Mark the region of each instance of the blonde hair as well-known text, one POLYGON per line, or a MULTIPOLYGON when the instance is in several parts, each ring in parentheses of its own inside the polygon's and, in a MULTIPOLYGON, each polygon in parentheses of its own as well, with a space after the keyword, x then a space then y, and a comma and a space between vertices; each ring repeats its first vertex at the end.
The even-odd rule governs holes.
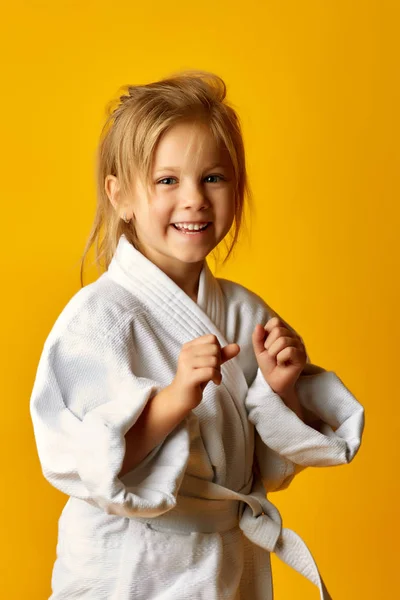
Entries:
POLYGON ((239 117, 226 100, 226 85, 220 77, 207 71, 191 70, 173 74, 166 79, 143 85, 127 85, 120 88, 123 93, 116 102, 112 100, 106 107, 107 118, 101 133, 96 158, 97 208, 92 227, 82 255, 80 276, 82 287, 84 263, 90 249, 95 243, 95 261, 99 270, 103 262, 106 270, 115 252, 119 239, 122 234, 138 249, 138 242, 133 219, 127 224, 112 206, 105 190, 106 175, 113 175, 118 179, 121 195, 127 197, 131 193, 134 177, 138 175, 149 189, 151 185, 151 169, 157 142, 162 134, 175 124, 185 121, 206 123, 217 141, 227 148, 233 168, 235 188, 235 205, 233 226, 230 232, 232 240, 223 263, 228 259, 238 239, 241 228, 244 223, 244 202, 246 197, 250 208, 252 208, 252 195, 246 170, 244 145, 239 117))

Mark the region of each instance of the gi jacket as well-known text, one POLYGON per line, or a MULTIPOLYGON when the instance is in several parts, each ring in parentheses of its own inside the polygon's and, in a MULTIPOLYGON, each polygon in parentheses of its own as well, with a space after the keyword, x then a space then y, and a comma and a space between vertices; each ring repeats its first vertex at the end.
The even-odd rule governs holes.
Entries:
POLYGON ((270 555, 271 551, 318 586, 321 600, 330 598, 317 567, 303 540, 292 531, 282 527, 281 515, 268 498, 268 492, 285 488, 297 473, 308 466, 326 466, 350 463, 360 446, 364 423, 364 410, 336 374, 308 362, 296 385, 301 402, 324 422, 319 432, 302 422, 265 381, 255 359, 251 338, 256 323, 264 324, 275 312, 256 294, 234 282, 214 277, 206 262, 200 276, 197 304, 164 273, 121 236, 109 269, 93 283, 78 291, 63 309, 44 344, 32 392, 30 408, 38 452, 44 475, 54 487, 70 496, 59 519, 57 553, 52 576, 52 600, 76 598, 103 600, 271 600, 273 596, 270 555), (209 333, 216 335, 222 347, 234 341, 242 347, 239 355, 221 366, 222 382, 218 387, 212 381, 206 386, 201 403, 133 470, 118 478, 125 452, 125 435, 139 417, 148 400, 173 381, 182 344, 209 333))

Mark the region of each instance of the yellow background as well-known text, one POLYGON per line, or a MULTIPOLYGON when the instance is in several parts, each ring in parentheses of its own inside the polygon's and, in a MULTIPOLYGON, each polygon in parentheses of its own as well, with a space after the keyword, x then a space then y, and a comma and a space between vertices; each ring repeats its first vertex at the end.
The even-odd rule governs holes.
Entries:
MULTIPOLYGON (((398 518, 399 364, 399 140, 399 3, 382 0, 277 2, 186 2, 25 1, 17 0, 2 8, 0 47, 2 60, 1 95, 2 210, 1 231, 2 386, 1 479, 1 598, 34 600, 48 598, 55 551, 57 519, 66 499, 41 476, 28 408, 30 394, 42 346, 58 314, 79 287, 79 260, 94 214, 94 153, 106 105, 121 84, 150 82, 181 68, 203 68, 221 74, 228 86, 228 95, 242 118, 249 169, 257 210, 250 243, 243 243, 227 266, 217 275, 236 280, 260 293, 304 338, 312 361, 336 372, 366 408, 367 425, 362 450, 350 466, 307 470, 285 491, 271 496, 281 509, 286 524, 305 538, 335 600, 394 598, 398 590, 398 518)), ((273 556, 276 600, 318 598, 316 588, 273 556)))

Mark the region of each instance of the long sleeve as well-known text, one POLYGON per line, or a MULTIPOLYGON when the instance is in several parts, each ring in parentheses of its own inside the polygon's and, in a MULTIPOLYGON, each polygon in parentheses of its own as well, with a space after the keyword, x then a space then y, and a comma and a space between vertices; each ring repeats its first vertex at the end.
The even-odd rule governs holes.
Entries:
POLYGON ((148 400, 161 390, 154 380, 136 376, 132 371, 132 342, 123 327, 114 328, 110 334, 88 332, 82 325, 71 325, 56 328, 46 341, 39 363, 30 402, 30 409, 39 458, 44 476, 55 487, 66 494, 94 503, 109 513, 127 517, 156 516, 174 507, 189 455, 189 434, 186 419, 133 470, 118 478, 125 452, 125 434, 138 419, 148 400))
MULTIPOLYGON (((329 466, 349 463, 354 457, 360 446, 364 425, 364 409, 334 372, 325 370, 309 363, 295 385, 301 404, 315 414, 323 423, 320 433, 306 424, 283 402, 278 394, 274 393, 258 368, 256 377, 249 389, 246 402, 249 419, 254 425, 262 442, 276 454, 298 466, 292 467, 289 462, 279 463, 282 476, 281 486, 286 477, 291 477, 303 467, 312 466, 329 466)), ((259 461, 265 465, 261 451, 259 451, 259 461)))
POLYGON ((276 452, 263 442, 257 431, 255 433, 255 454, 257 467, 266 493, 280 491, 286 489, 290 484, 296 475, 308 467, 297 464, 276 452))

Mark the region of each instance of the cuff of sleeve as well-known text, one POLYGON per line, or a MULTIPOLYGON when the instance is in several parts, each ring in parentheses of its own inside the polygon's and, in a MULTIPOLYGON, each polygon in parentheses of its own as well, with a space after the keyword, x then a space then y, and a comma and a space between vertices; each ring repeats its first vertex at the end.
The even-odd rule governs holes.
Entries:
POLYGON ((335 373, 323 370, 312 375, 301 376, 295 385, 301 404, 318 416, 323 422, 321 431, 317 431, 303 422, 283 401, 271 388, 265 380, 259 368, 256 377, 250 389, 246 401, 250 421, 254 424, 263 442, 279 454, 299 465, 308 466, 328 466, 348 463, 353 459, 360 445, 364 424, 364 412, 363 408, 341 381, 335 373))
POLYGON ((91 410, 84 416, 76 449, 79 475, 95 501, 108 513, 128 517, 155 517, 173 508, 176 504, 176 498, 186 467, 189 455, 190 438, 187 417, 166 438, 163 442, 154 448, 135 469, 126 474, 120 479, 118 475, 121 469, 125 453, 125 435, 138 419, 149 399, 158 393, 161 388, 154 382, 145 385, 138 390, 136 379, 134 389, 131 381, 120 382, 119 387, 120 396, 91 410))
POLYGON ((271 449, 261 439, 257 432, 255 438, 255 452, 259 471, 266 493, 284 490, 290 485, 295 476, 308 467, 296 464, 271 449))

